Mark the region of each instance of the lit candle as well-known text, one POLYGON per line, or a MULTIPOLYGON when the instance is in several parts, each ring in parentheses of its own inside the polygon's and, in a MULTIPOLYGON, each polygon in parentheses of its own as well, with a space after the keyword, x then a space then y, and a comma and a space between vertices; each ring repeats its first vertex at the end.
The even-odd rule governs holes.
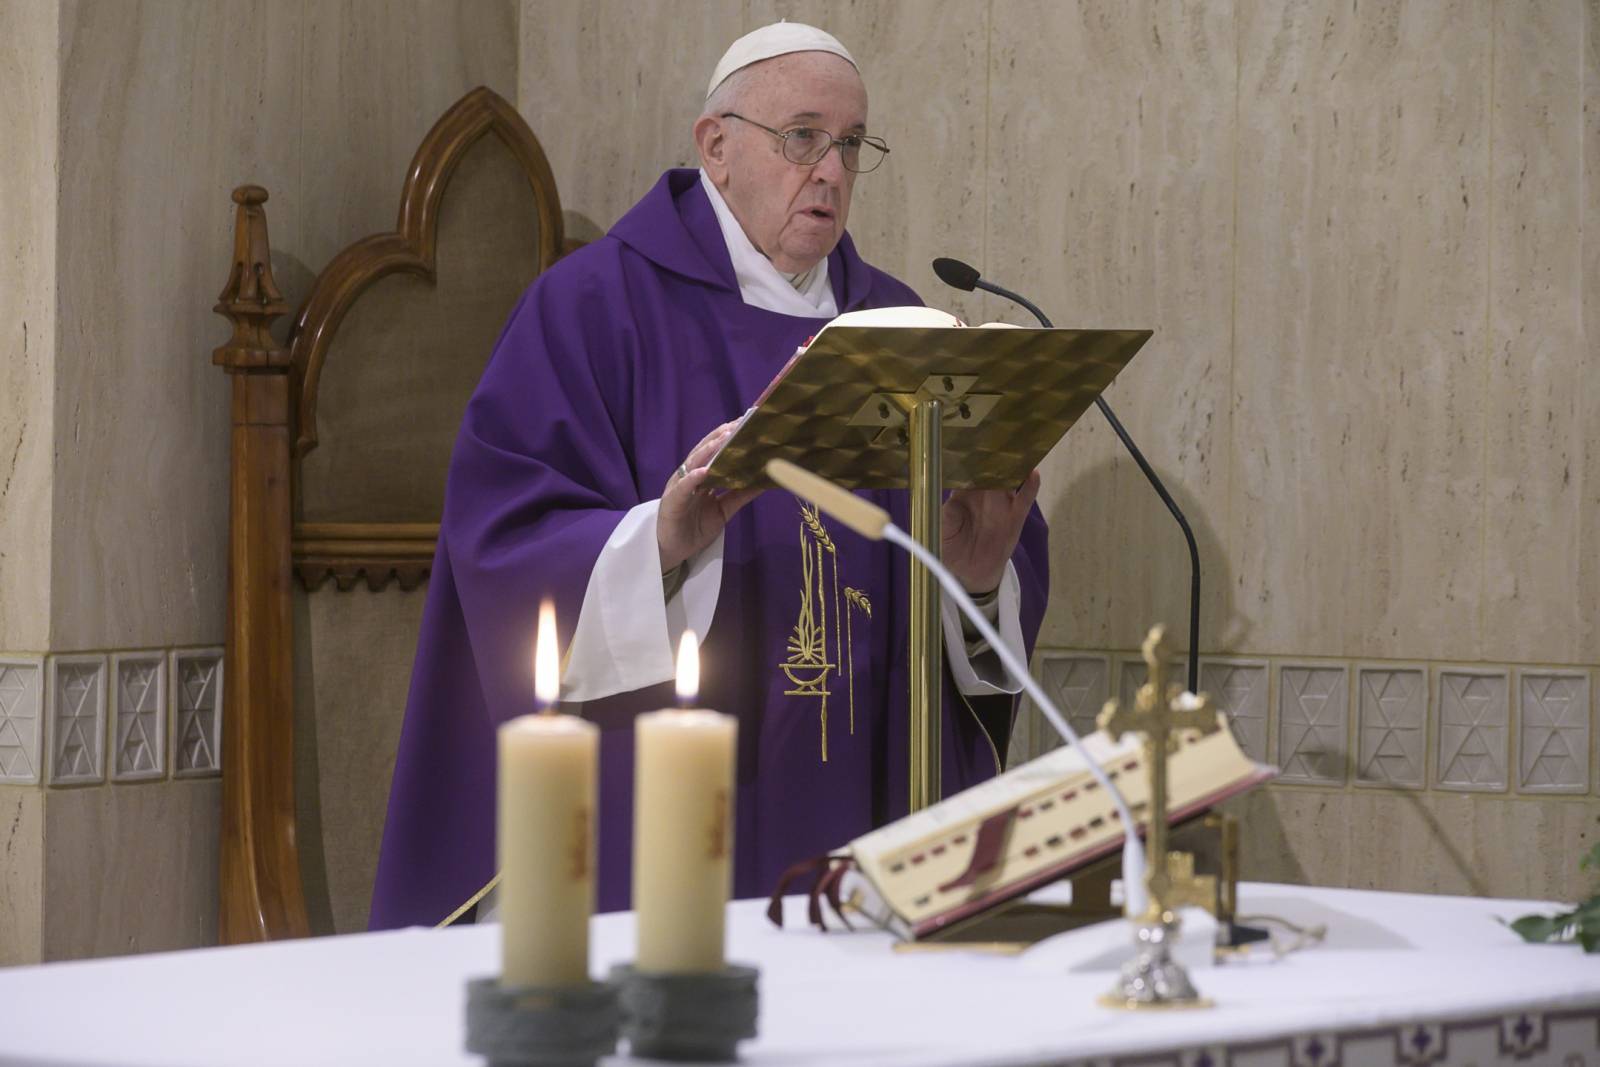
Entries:
POLYGON ((541 611, 535 655, 535 690, 543 714, 519 716, 499 728, 498 845, 501 873, 499 910, 502 926, 502 985, 547 987, 581 985, 589 981, 588 928, 595 901, 595 826, 598 730, 591 722, 553 712, 559 696, 559 667, 553 606, 546 602, 541 611))
MULTIPOLYGON (((669 709, 640 715, 636 720, 635 822, 633 895, 638 931, 636 969, 649 973, 702 973, 724 968, 725 910, 731 887, 735 766, 736 719, 710 711, 669 709)), ((680 703, 692 703, 698 691, 698 653, 693 633, 686 633, 678 657, 678 692, 680 703)))

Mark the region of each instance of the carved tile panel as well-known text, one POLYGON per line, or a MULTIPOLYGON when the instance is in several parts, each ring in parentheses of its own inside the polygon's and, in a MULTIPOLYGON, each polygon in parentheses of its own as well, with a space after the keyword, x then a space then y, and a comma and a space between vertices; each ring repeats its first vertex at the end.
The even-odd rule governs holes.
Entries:
POLYGON ((1587 671, 1521 671, 1518 678, 1517 697, 1518 763, 1517 790, 1524 793, 1588 793, 1590 778, 1590 680, 1587 671))
POLYGON ((8 656, 0 659, 0 784, 37 784, 41 779, 42 757, 42 741, 44 734, 43 699, 44 657, 8 656))
POLYGON ((1509 686, 1506 672, 1471 668, 1441 668, 1438 672, 1434 785, 1442 789, 1474 791, 1504 791, 1508 784, 1509 708, 1509 686))
POLYGON ((1278 690, 1278 761, 1282 771, 1279 782, 1342 785, 1346 781, 1349 758, 1348 732, 1349 672, 1345 666, 1307 665, 1285 665, 1280 668, 1278 690))
POLYGON ((201 777, 220 774, 220 733, 222 709, 223 662, 221 649, 176 651, 171 656, 173 743, 174 773, 180 777, 201 777))
POLYGON ((1357 667, 1358 702, 1356 784, 1419 789, 1425 785, 1425 762, 1428 707, 1427 667, 1423 666, 1373 666, 1357 667))
POLYGON ((116 654, 112 658, 111 721, 113 725, 112 778, 118 781, 126 781, 163 778, 166 773, 167 704, 166 699, 166 656, 161 652, 116 654))
MULTIPOLYGON (((1097 730, 1097 718, 1109 695, 1110 662, 1107 656, 1062 653, 1040 653, 1039 669, 1042 685, 1055 701, 1058 708, 1081 738, 1097 730)), ((1035 717, 1031 724, 1034 730, 1033 755, 1039 755, 1060 746, 1063 742, 1055 730, 1034 708, 1035 717)))
POLYGON ((96 783, 104 780, 104 739, 106 732, 106 658, 101 655, 65 655, 48 657, 50 784, 57 785, 96 783))
POLYGON ((1202 660, 1200 671, 1200 689, 1209 695, 1217 708, 1225 713, 1236 740, 1244 752, 1253 760, 1264 763, 1270 759, 1268 711, 1270 706, 1268 693, 1269 675, 1267 664, 1263 661, 1229 660, 1202 660))

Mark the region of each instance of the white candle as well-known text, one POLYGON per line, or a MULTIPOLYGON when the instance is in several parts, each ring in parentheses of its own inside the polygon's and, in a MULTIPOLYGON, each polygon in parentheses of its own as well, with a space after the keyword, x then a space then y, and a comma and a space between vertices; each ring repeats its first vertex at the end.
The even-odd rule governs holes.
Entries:
MULTIPOLYGON (((722 970, 724 962, 726 904, 731 890, 736 736, 736 719, 711 711, 696 709, 649 712, 636 718, 633 897, 638 929, 636 969, 651 973, 701 973, 722 970)), ((687 634, 679 659, 679 698, 692 701, 697 685, 697 664, 692 634, 687 634)))
MULTIPOLYGON (((517 717, 499 728, 498 841, 501 874, 499 905, 502 927, 502 983, 509 986, 571 986, 589 982, 588 928, 595 901, 595 816, 599 732, 594 725, 573 716, 547 713, 517 717)), ((541 705, 554 707, 559 687, 553 613, 547 604, 541 618, 536 665, 536 688, 541 705)))

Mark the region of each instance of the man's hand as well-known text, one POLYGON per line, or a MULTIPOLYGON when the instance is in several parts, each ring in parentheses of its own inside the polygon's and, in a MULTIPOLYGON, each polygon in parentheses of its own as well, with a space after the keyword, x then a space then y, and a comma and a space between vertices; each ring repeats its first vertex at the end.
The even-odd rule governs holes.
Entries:
POLYGON ((994 590, 1000 583, 1041 484, 1040 473, 1034 469, 1017 490, 959 490, 952 492, 943 504, 941 515, 942 562, 954 573, 969 593, 982 594, 994 590))
POLYGON ((705 488, 709 461, 737 427, 737 422, 728 422, 716 428, 696 445, 680 467, 669 479, 663 491, 658 515, 657 534, 662 573, 666 574, 710 545, 722 531, 728 521, 746 504, 760 494, 760 489, 718 492, 705 488))

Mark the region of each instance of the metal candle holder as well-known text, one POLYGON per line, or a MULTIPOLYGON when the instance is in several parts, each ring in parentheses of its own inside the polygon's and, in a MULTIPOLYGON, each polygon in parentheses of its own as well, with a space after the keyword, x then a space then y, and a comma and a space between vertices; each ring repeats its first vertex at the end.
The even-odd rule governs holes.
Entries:
POLYGON ((1115 988, 1099 999, 1104 1006, 1131 1009, 1206 1007, 1211 1003, 1199 995, 1183 966, 1171 956, 1180 925, 1177 909, 1183 905, 1214 905, 1216 892, 1215 877, 1195 875, 1193 854, 1168 851, 1168 755, 1179 730, 1198 730, 1207 734, 1222 727, 1218 716, 1205 694, 1183 701, 1180 686, 1168 682, 1166 633, 1163 626, 1152 627, 1141 649, 1149 671, 1147 683, 1138 690, 1134 709, 1125 709, 1115 700, 1106 701, 1098 725, 1115 741, 1126 731, 1143 734, 1143 755, 1150 779, 1146 880, 1148 905, 1143 915, 1134 919, 1136 955, 1123 969, 1115 988))
POLYGON ((622 1029, 634 1056, 666 1060, 728 1062, 737 1058, 737 1043, 756 1036, 759 1008, 757 967, 731 964, 716 972, 675 974, 643 972, 628 964, 615 967, 610 976, 619 993, 623 1016, 622 1029))
POLYGON ((621 1024, 617 991, 613 984, 590 982, 582 985, 558 987, 504 986, 497 977, 483 977, 468 981, 466 1013, 466 1050, 485 1057, 490 1067, 593 1067, 600 1058, 615 1052, 621 1024))

